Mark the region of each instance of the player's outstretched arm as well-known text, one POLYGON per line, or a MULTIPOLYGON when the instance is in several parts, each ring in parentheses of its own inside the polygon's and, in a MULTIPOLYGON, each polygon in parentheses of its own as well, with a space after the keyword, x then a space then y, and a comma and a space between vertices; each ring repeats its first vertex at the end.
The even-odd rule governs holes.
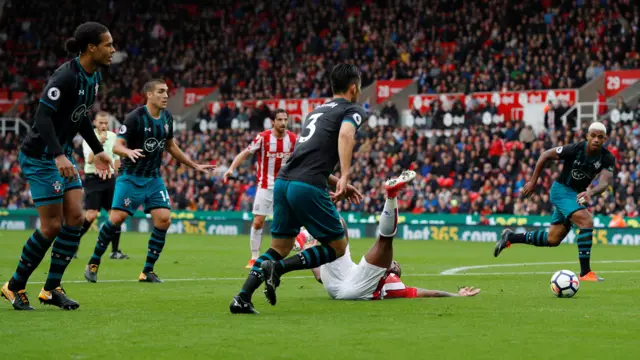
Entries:
POLYGON ((223 176, 223 181, 227 183, 229 176, 231 176, 236 169, 251 155, 252 155, 251 151, 248 149, 244 149, 246 150, 241 151, 234 159, 228 170, 227 170, 223 176))
POLYGON ((127 144, 125 138, 118 137, 115 142, 113 148, 113 152, 119 156, 129 158, 134 164, 138 158, 143 158, 144 156, 141 149, 137 149, 133 150, 128 148, 126 144, 127 144))
POLYGON ((182 151, 179 147, 175 142, 173 138, 167 139, 167 151, 177 160, 182 164, 195 170, 206 173, 210 171, 215 170, 216 165, 198 164, 194 162, 186 155, 182 151))
POLYGON ((542 153, 538 160, 533 174, 530 180, 524 187, 522 191, 522 196, 526 197, 532 194, 537 184, 539 178, 542 172, 546 166, 547 162, 552 160, 556 161, 561 159, 560 155, 566 147, 559 147, 557 148, 549 149, 542 153))
POLYGON ((436 297, 468 297, 477 295, 482 289, 475 289, 472 287, 465 287, 460 289, 458 293, 452 293, 444 291, 435 290, 417 289, 417 298, 436 297))

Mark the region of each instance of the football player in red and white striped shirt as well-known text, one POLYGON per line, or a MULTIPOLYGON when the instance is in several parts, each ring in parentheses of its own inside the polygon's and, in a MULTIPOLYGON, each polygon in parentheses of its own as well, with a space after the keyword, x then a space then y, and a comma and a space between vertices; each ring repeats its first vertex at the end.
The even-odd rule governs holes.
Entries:
POLYGON ((239 166, 251 155, 255 155, 257 160, 257 190, 253 207, 254 218, 250 236, 251 259, 245 268, 251 268, 260 254, 263 229, 266 216, 273 216, 273 188, 275 180, 280 169, 293 152, 296 141, 296 135, 287 130, 288 114, 285 110, 276 109, 273 124, 273 129, 264 131, 258 134, 248 147, 237 155, 224 176, 225 183, 235 170, 239 166))
MULTIPOLYGON (((322 283, 331 298, 339 300, 378 300, 386 298, 409 298, 471 296, 478 294, 481 290, 470 287, 461 288, 457 293, 408 287, 400 280, 401 270, 399 263, 393 259, 393 238, 397 230, 397 222, 398 214, 396 197, 398 192, 405 187, 407 183, 415 177, 415 171, 404 171, 400 177, 387 181, 385 185, 387 193, 387 198, 383 212, 380 217, 379 236, 373 246, 362 258, 358 265, 351 258, 349 245, 347 245, 345 255, 330 263, 325 264, 312 270, 317 280, 322 283)), ((312 236, 304 230, 299 236, 307 240, 312 236)), ((346 233, 346 223, 341 219, 346 233)), ((308 244, 313 246, 313 240, 308 244)))

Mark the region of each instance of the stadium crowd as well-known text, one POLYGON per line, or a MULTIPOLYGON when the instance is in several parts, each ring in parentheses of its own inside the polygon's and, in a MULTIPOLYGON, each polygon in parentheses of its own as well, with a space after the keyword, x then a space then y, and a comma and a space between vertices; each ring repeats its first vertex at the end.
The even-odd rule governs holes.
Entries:
MULTIPOLYGON (((415 169, 419 174, 418 178, 399 202, 401 211, 420 213, 461 213, 488 214, 492 213, 535 214, 550 214, 552 210, 547 193, 552 182, 559 174, 561 163, 555 163, 546 169, 536 195, 524 200, 517 195, 531 174, 541 151, 552 147, 585 139, 582 131, 572 131, 567 127, 555 128, 536 134, 533 129, 518 122, 509 122, 502 125, 473 124, 449 131, 407 128, 363 126, 358 134, 358 142, 351 180, 365 195, 365 201, 359 206, 341 202, 340 209, 347 211, 379 212, 384 202, 382 184, 384 180, 406 168, 415 169)), ((177 165, 167 153, 163 174, 175 208, 194 210, 227 210, 250 211, 256 188, 255 163, 247 162, 239 169, 234 179, 224 184, 221 177, 237 154, 255 138, 256 132, 237 129, 189 130, 177 134, 176 140, 191 157, 218 165, 216 172, 209 177, 177 165)), ((616 185, 593 201, 592 211, 609 214, 623 211, 629 217, 637 216, 640 205, 640 136, 640 104, 635 110, 635 119, 624 123, 609 123, 610 137, 607 146, 617 158, 616 185)), ((18 140, 9 132, 0 152, 0 207, 16 208, 32 206, 29 192, 17 162, 18 140)), ((77 139, 76 159, 82 168, 81 138, 77 139)))
MULTIPOLYGON (((640 68, 640 4, 629 0, 526 0, 518 1, 410 0, 395 2, 317 0, 287 2, 219 0, 216 7, 161 0, 91 2, 91 0, 65 1, 6 1, 0 22, 0 88, 28 92, 19 116, 31 123, 41 86, 54 69, 68 58, 60 46, 78 23, 90 18, 108 25, 118 49, 93 110, 106 110, 119 119, 144 100, 138 91, 150 77, 164 77, 172 88, 218 86, 223 99, 250 99, 323 97, 331 95, 326 74, 336 62, 348 61, 359 65, 363 72, 363 88, 375 79, 416 78, 421 93, 464 92, 578 87, 609 69, 640 68)), ((421 175, 400 203, 401 210, 415 212, 550 214, 549 196, 544 195, 556 172, 551 168, 533 199, 521 200, 517 195, 542 149, 581 139, 582 133, 558 128, 537 135, 519 124, 493 128, 474 122, 448 136, 438 130, 390 128, 362 128, 352 179, 367 195, 360 209, 341 203, 342 210, 378 211, 383 203, 380 182, 406 166, 417 170, 421 175)), ((258 129, 236 130, 217 125, 216 130, 197 128, 177 134, 177 140, 191 157, 217 163, 218 170, 210 179, 177 166, 169 157, 163 173, 176 208, 196 210, 250 210, 256 182, 249 165, 240 169, 237 179, 223 185, 220 178, 235 155, 247 145, 258 129)), ((640 170, 636 165, 640 161, 638 120, 640 110, 635 110, 636 119, 624 127, 613 123, 609 147, 617 153, 619 163, 615 190, 594 201, 594 212, 625 211, 626 216, 637 216, 640 205, 640 170)), ((16 161, 19 140, 10 133, 4 138, 0 151, 0 206, 12 208, 31 207, 29 192, 16 161)), ((242 109, 228 116, 251 118, 252 109, 242 109)), ((200 116, 221 125, 219 113, 200 116)), ((78 161, 82 164, 79 142, 78 161)))
POLYGON ((164 77, 172 87, 218 87, 224 100, 323 97, 331 95, 326 73, 338 62, 354 62, 363 70, 363 87, 376 79, 416 78, 421 93, 434 93, 557 88, 577 88, 607 69, 640 68, 640 3, 629 0, 525 0, 514 2, 503 0, 411 0, 382 2, 346 0, 275 1, 218 0, 210 5, 200 2, 177 2, 165 0, 112 1, 5 1, 0 22, 1 55, 0 88, 27 92, 26 105, 20 116, 30 122, 43 83, 55 68, 67 59, 61 45, 77 24, 90 18, 103 23, 110 28, 117 50, 94 108, 108 111, 120 119, 135 105, 142 101, 139 91, 143 83, 151 77, 164 77))

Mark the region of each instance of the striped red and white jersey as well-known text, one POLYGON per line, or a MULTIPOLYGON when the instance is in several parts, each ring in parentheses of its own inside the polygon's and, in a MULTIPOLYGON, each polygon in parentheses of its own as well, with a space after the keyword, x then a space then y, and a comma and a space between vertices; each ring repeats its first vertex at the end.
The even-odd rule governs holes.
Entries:
POLYGON ((287 130, 285 134, 282 138, 277 138, 272 130, 267 130, 258 134, 252 142, 247 148, 249 152, 256 155, 257 159, 257 171, 258 187, 260 188, 272 190, 274 185, 275 180, 280 169, 293 152, 296 141, 296 134, 287 130))

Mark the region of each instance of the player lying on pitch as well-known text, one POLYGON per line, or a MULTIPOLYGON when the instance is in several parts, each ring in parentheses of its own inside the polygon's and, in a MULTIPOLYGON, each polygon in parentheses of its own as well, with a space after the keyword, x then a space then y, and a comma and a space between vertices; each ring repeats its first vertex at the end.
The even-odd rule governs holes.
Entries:
MULTIPOLYGON (((373 246, 362 258, 358 265, 351 258, 349 245, 347 245, 345 255, 334 261, 321 266, 312 270, 317 280, 322 283, 330 297, 337 300, 376 300, 388 298, 456 297, 461 296, 475 296, 481 290, 468 287, 461 288, 457 293, 435 290, 429 290, 406 286, 401 280, 401 268, 398 262, 393 259, 393 238, 397 230, 397 218, 398 214, 396 197, 398 192, 405 187, 408 182, 414 179, 416 175, 414 171, 404 171, 400 177, 386 181, 387 197, 383 211, 380 217, 379 230, 379 235, 373 246)), ((298 237, 306 237, 307 246, 314 246, 316 241, 305 229, 298 237)), ((347 229, 345 221, 341 219, 346 235, 347 229)))

